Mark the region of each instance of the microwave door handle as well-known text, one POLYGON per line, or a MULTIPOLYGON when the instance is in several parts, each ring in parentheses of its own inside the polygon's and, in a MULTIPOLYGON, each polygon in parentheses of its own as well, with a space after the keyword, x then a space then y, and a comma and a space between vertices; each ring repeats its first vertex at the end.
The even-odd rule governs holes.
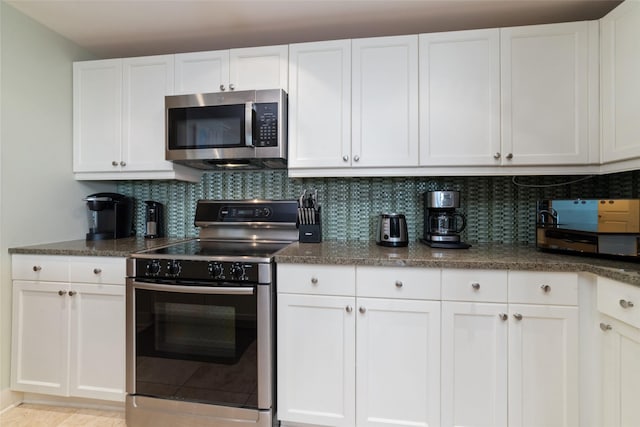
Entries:
POLYGON ((248 147, 255 148, 253 141, 254 107, 254 102, 247 102, 245 105, 245 145, 248 147))

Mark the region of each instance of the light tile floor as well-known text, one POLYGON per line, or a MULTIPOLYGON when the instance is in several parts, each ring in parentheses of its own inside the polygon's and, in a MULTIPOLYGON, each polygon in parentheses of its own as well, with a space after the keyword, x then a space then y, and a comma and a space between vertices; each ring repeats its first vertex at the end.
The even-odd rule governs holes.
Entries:
POLYGON ((5 412, 0 415, 0 427, 126 427, 124 412, 118 411, 83 409, 65 407, 49 406, 34 404, 22 404, 5 412))

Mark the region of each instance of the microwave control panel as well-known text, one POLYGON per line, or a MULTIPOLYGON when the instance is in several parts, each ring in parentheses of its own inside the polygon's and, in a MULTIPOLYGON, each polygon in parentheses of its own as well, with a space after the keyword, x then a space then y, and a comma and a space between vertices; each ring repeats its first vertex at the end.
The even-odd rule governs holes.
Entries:
POLYGON ((278 144, 278 103, 274 102, 275 103, 255 103, 255 117, 253 137, 253 144, 258 147, 276 147, 278 144))

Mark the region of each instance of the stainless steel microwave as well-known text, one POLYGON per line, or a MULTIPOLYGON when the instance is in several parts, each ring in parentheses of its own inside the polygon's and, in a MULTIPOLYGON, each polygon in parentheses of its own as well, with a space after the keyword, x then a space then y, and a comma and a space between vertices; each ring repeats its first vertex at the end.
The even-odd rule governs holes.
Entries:
POLYGON ((238 169, 277 168, 285 168, 287 164, 287 93, 280 89, 272 89, 169 96, 165 97, 166 159, 201 169, 232 168, 238 169))

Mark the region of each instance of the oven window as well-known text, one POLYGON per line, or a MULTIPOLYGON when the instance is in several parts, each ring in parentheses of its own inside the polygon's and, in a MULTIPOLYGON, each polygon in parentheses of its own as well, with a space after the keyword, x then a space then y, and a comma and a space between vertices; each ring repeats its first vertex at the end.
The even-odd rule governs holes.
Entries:
POLYGON ((169 149, 219 148, 228 147, 240 147, 245 145, 245 104, 237 105, 173 108, 168 110, 168 127, 169 131, 168 140, 169 149))
POLYGON ((167 292, 135 289, 136 311, 136 394, 168 399, 257 409, 257 295, 210 295, 167 292))

